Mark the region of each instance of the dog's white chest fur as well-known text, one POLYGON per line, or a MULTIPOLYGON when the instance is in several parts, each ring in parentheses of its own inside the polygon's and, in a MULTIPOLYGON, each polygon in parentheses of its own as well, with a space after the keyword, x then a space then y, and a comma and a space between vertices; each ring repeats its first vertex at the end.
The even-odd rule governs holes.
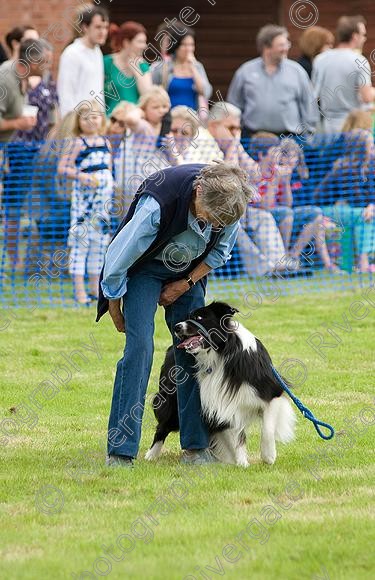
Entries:
MULTIPOLYGON (((230 427, 241 430, 247 425, 253 416, 258 414, 259 410, 263 410, 265 404, 251 385, 245 382, 236 394, 231 395, 227 388, 227 382, 224 377, 225 360, 217 354, 216 350, 212 349, 197 354, 197 378, 200 385, 200 393, 202 409, 206 417, 214 421, 228 423, 230 427)), ((256 351, 256 339, 249 331, 239 324, 235 332, 240 337, 244 350, 251 350, 256 351)))

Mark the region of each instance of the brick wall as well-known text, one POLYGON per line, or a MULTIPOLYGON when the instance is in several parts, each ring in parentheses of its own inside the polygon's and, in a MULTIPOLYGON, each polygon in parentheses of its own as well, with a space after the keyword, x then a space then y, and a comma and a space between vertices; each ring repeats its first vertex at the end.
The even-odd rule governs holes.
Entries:
POLYGON ((85 3, 88 4, 91 2, 68 0, 18 0, 16 3, 11 0, 3 0, 2 9, 0 12, 0 40, 5 48, 4 35, 15 26, 31 25, 38 29, 39 33, 47 39, 55 48, 54 62, 54 69, 56 70, 60 53, 72 38, 74 30, 73 25, 76 21, 75 12, 79 6, 85 3))

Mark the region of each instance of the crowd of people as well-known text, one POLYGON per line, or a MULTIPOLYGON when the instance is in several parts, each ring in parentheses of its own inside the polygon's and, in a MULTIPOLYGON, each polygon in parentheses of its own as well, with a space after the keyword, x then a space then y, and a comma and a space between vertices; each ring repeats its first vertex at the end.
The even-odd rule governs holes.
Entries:
POLYGON ((74 297, 78 304, 88 304, 97 295, 98 279, 108 244, 144 178, 169 166, 191 163, 208 164, 220 159, 240 166, 249 173, 259 200, 249 206, 242 220, 236 246, 244 271, 251 277, 291 272, 297 275, 303 265, 304 249, 313 242, 317 260, 326 271, 341 273, 340 264, 327 243, 327 233, 339 224, 351 234, 355 267, 361 272, 375 271, 371 262, 375 252, 374 155, 372 108, 375 97, 370 62, 361 54, 366 40, 366 20, 362 17, 340 17, 335 34, 317 25, 305 30, 300 37, 301 58, 297 61, 288 58, 290 43, 287 28, 266 24, 257 34, 259 57, 244 63, 235 71, 225 101, 210 102, 213 90, 204 66, 195 56, 195 34, 193 26, 170 27, 168 19, 159 26, 155 38, 160 49, 150 55, 147 32, 141 23, 129 21, 119 26, 110 23, 106 11, 98 6, 85 9, 80 16, 81 35, 73 40, 61 54, 56 82, 52 75, 53 47, 31 26, 15 28, 6 35, 6 51, 0 51, 0 149, 2 172, 1 196, 4 243, 3 265, 6 257, 11 271, 29 272, 57 247, 69 247, 68 269, 73 281, 74 297), (29 218, 26 246, 21 250, 21 219, 29 218), (102 48, 109 40, 111 52, 103 56, 102 48))

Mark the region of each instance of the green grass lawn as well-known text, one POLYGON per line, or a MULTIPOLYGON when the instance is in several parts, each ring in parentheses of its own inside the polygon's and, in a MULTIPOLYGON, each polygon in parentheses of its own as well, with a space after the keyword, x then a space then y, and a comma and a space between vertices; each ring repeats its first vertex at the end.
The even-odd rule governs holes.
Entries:
MULTIPOLYGON (((333 580, 361 580, 374 578, 374 438, 375 424, 374 355, 374 309, 365 301, 363 307, 352 307, 361 293, 320 293, 282 297, 274 301, 265 295, 259 308, 250 310, 238 292, 228 300, 249 316, 240 320, 266 344, 277 367, 287 369, 297 383, 295 392, 318 417, 333 424, 339 433, 331 443, 320 440, 311 424, 299 412, 295 441, 286 446, 279 445, 277 462, 273 467, 260 464, 258 431, 249 435, 250 469, 225 466, 182 469, 179 464, 179 443, 177 434, 168 438, 167 451, 158 463, 150 464, 142 459, 152 439, 154 423, 147 408, 140 455, 134 470, 107 469, 104 465, 104 444, 115 366, 123 347, 123 337, 115 331, 107 317, 99 324, 94 323, 94 310, 48 308, 2 311, 0 346, 1 420, 6 419, 1 436, 1 578, 14 579, 112 578, 153 579, 213 578, 217 577, 286 580, 325 578, 333 580), (332 348, 315 349, 306 341, 317 331, 332 348), (327 450, 326 462, 320 464, 312 456, 327 450), (56 372, 66 383, 58 386, 56 372), (62 367, 71 369, 64 374, 62 367)), ((155 341, 155 356, 149 391, 156 391, 159 368, 170 339, 159 308, 155 341)))

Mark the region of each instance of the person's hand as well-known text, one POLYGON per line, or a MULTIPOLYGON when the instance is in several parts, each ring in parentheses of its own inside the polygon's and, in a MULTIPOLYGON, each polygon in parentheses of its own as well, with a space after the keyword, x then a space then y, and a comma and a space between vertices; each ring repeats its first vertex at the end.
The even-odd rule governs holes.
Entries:
POLYGON ((186 61, 188 63, 193 67, 197 64, 197 61, 193 53, 191 53, 187 56, 186 61))
POLYGON ((224 153, 228 150, 228 148, 232 145, 237 141, 228 129, 220 123, 212 123, 212 133, 220 148, 224 153))
POLYGON ((212 130, 216 139, 223 139, 227 140, 229 139, 233 139, 233 136, 229 130, 222 123, 218 122, 212 124, 212 130))
POLYGON ((159 305, 164 306, 168 306, 177 300, 184 293, 189 290, 189 283, 185 280, 179 280, 168 284, 163 287, 159 300, 159 305))
POLYGON ((121 299, 111 300, 110 298, 109 303, 109 313, 116 328, 118 332, 125 333, 125 320, 123 314, 121 310, 121 299))
POLYGON ((99 185, 99 180, 92 174, 80 173, 78 177, 79 180, 84 186, 92 188, 97 188, 99 185))
POLYGON ((265 181, 269 182, 278 179, 279 177, 277 161, 276 157, 276 153, 272 150, 276 148, 271 148, 264 156, 261 152, 259 155, 259 165, 258 163, 259 171, 259 176, 260 181, 265 181))
POLYGON ((276 171, 279 177, 290 178, 291 178, 293 173, 293 169, 290 165, 282 163, 277 163, 275 166, 276 171))
POLYGON ((375 215, 375 205, 373 204, 369 204, 363 211, 363 218, 365 222, 370 222, 374 219, 375 215))
POLYGON ((32 130, 36 125, 37 123, 37 117, 23 116, 15 120, 16 122, 16 126, 17 130, 26 131, 32 130))

